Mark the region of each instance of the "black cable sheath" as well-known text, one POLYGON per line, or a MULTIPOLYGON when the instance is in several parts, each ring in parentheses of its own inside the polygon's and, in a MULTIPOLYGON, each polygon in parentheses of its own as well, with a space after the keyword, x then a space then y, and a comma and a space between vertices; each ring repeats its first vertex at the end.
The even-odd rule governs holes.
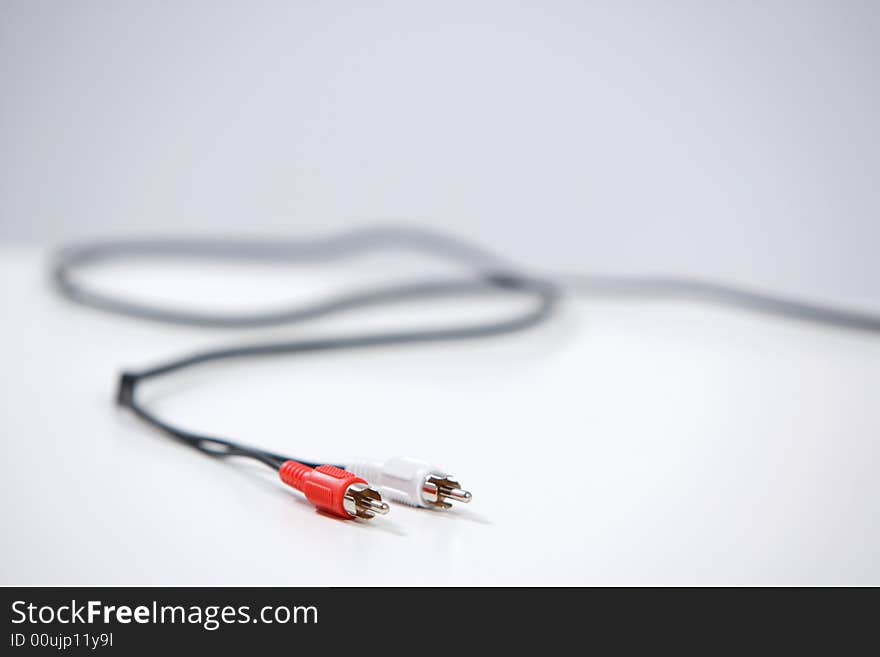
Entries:
MULTIPOLYGON (((209 362, 248 357, 284 355, 420 343, 461 340, 495 336, 522 330, 544 321, 553 311, 557 297, 555 289, 543 283, 507 277, 502 279, 489 277, 489 288, 498 287, 506 291, 525 292, 535 297, 533 306, 524 312, 505 318, 488 322, 413 331, 395 332, 253 344, 199 352, 181 358, 168 361, 139 372, 125 372, 120 381, 121 391, 120 402, 148 423, 208 454, 218 456, 248 456, 277 469, 284 460, 295 460, 315 468, 317 464, 298 457, 278 455, 221 438, 193 433, 178 428, 162 420, 144 408, 137 400, 136 385, 143 381, 209 362)), ((475 292, 487 292, 487 285, 450 283, 432 287, 431 296, 437 296, 443 285, 450 293, 475 292)), ((426 288, 420 284, 415 292, 423 292, 426 288)))
POLYGON ((451 236, 417 228, 371 227, 320 239, 300 240, 159 239, 91 243, 64 248, 56 254, 51 275, 59 292, 72 301, 112 313, 161 322, 215 328, 246 328, 287 324, 373 306, 468 295, 524 295, 533 301, 525 311, 486 321, 416 330, 249 344, 203 351, 165 362, 138 372, 125 372, 120 379, 117 401, 150 425, 211 456, 240 456, 254 459, 274 469, 290 458, 315 467, 313 462, 274 453, 219 437, 201 434, 175 426, 146 409, 136 397, 138 383, 208 362, 262 356, 272 356, 491 337, 526 329, 547 320, 556 309, 560 287, 592 295, 667 297, 672 296, 714 301, 756 311, 843 328, 880 332, 880 315, 815 304, 695 278, 671 277, 582 275, 546 278, 525 275, 516 267, 471 244, 451 236), (244 314, 200 312, 157 306, 95 291, 77 281, 74 270, 115 260, 158 257, 271 263, 320 262, 354 256, 377 250, 409 249, 455 263, 464 269, 463 276, 360 289, 335 294, 310 305, 295 305, 244 314))
POLYGON ((486 321, 416 330, 240 345, 198 352, 136 372, 125 372, 120 377, 117 401, 153 427, 211 456, 247 456, 276 470, 285 460, 295 460, 314 467, 319 464, 296 457, 281 455, 223 438, 189 431, 160 418, 138 401, 137 386, 141 382, 205 363, 231 359, 458 340, 495 336, 522 330, 542 322, 552 314, 559 294, 552 284, 513 273, 504 273, 504 263, 470 244, 452 237, 418 229, 377 227, 321 239, 289 241, 169 239, 165 240, 135 240, 86 244, 60 250, 53 265, 53 279, 61 294, 78 303, 114 313, 155 321, 220 328, 239 328, 287 324, 366 307, 439 298, 494 294, 524 295, 532 299, 532 305, 514 314, 486 321), (465 266, 464 277, 427 280, 358 290, 332 295, 317 303, 243 314, 227 314, 185 311, 145 304, 91 290, 77 281, 73 273, 77 268, 121 259, 167 257, 284 263, 318 261, 351 256, 382 248, 416 250, 465 266))

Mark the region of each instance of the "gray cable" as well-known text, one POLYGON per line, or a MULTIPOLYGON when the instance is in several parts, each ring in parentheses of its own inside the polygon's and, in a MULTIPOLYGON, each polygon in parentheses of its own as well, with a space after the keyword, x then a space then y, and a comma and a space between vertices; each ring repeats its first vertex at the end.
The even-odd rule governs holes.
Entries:
POLYGON ((422 329, 242 345, 198 352, 137 372, 126 372, 121 376, 118 401, 151 425, 211 456, 245 456, 275 468, 289 458, 310 465, 314 463, 180 428, 149 412, 137 399, 136 387, 139 382, 207 362, 237 358, 458 340, 495 336, 532 327, 548 319, 555 312, 560 286, 579 293, 595 295, 668 297, 675 296, 709 300, 767 313, 849 329, 880 332, 880 316, 805 302, 694 278, 583 275, 550 277, 532 276, 481 249, 459 239, 426 230, 410 228, 380 227, 358 230, 326 238, 293 241, 275 240, 170 239, 116 241, 72 246, 59 251, 53 265, 53 277, 59 291, 74 302, 114 313, 161 322, 221 328, 242 328, 292 323, 345 311, 385 304, 464 295, 508 294, 525 295, 534 301, 526 310, 490 320, 422 329), (327 261, 379 249, 411 249, 454 262, 465 270, 459 278, 445 277, 341 292, 315 303, 242 314, 187 311, 143 303, 91 290, 76 280, 74 269, 120 259, 165 257, 285 263, 327 261))
POLYGON ((183 239, 179 238, 98 242, 66 247, 56 253, 52 270, 55 284, 62 294, 75 302, 110 312, 159 322, 218 328, 245 328, 293 323, 368 306, 442 296, 465 291, 463 287, 488 289, 498 287, 485 282, 487 277, 511 268, 486 252, 462 240, 423 229, 395 227, 375 227, 361 229, 330 237, 300 240, 183 239), (91 290, 76 281, 72 271, 80 267, 120 260, 160 258, 178 258, 288 264, 299 262, 325 262, 380 250, 412 250, 462 265, 467 271, 467 276, 452 280, 417 281, 374 288, 363 288, 333 295, 316 303, 241 314, 186 311, 143 303, 91 290))
POLYGON ((62 294, 76 302, 110 312, 156 321, 225 328, 251 327, 294 322, 358 308, 430 298, 470 295, 503 294, 525 295, 534 301, 528 308, 495 319, 414 330, 381 332, 345 336, 248 344, 203 351, 165 362, 138 372, 124 372, 120 378, 117 401, 149 424, 210 456, 238 456, 252 458, 274 469, 289 459, 313 466, 318 464, 300 458, 285 456, 223 438, 201 434, 177 426, 155 415, 140 403, 136 393, 139 382, 207 362, 246 357, 287 355, 311 352, 470 339, 500 335, 528 328, 546 320, 553 312, 559 295, 552 284, 514 273, 499 260, 460 240, 422 230, 387 228, 361 230, 333 237, 306 241, 159 240, 108 242, 69 247, 59 252, 53 267, 53 279, 62 294), (448 259, 466 267, 466 273, 459 277, 410 282, 337 294, 311 305, 296 305, 258 313, 230 314, 185 311, 135 302, 121 297, 94 292, 76 281, 73 271, 80 266, 136 257, 178 257, 287 263, 333 259, 379 248, 407 248, 448 259))
POLYGON ((583 294, 595 296, 669 298, 684 298, 719 303, 762 313, 841 328, 880 333, 880 315, 871 313, 803 301, 779 295, 697 278, 666 276, 627 276, 579 275, 553 277, 560 287, 583 294))
POLYGON ((53 266, 54 281, 60 292, 73 301, 106 311, 155 321, 216 328, 242 328, 286 324, 370 306, 444 296, 457 293, 491 292, 503 289, 491 282, 492 275, 506 272, 510 278, 528 279, 533 287, 539 281, 545 281, 544 285, 587 295, 666 298, 675 297, 715 302, 769 314, 844 328, 875 332, 880 331, 880 315, 793 299, 784 296, 691 277, 662 276, 556 275, 526 277, 518 273, 521 269, 464 240, 420 228, 381 226, 361 229, 326 238, 303 240, 163 239, 99 242, 67 247, 57 252, 53 266), (466 268, 468 275, 461 279, 416 281, 376 288, 363 288, 333 295, 317 303, 243 314, 196 312, 145 304, 91 290, 76 282, 72 271, 78 267, 122 259, 167 257, 212 260, 254 261, 267 263, 320 262, 356 255, 378 249, 409 249, 455 262, 466 268))

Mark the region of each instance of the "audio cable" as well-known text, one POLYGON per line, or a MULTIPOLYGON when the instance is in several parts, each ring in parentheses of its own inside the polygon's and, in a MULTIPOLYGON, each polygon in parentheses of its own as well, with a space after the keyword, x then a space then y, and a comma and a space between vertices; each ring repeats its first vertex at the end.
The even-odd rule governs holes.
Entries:
POLYGON ((556 306, 558 294, 553 284, 520 275, 494 257, 461 240, 423 230, 396 228, 370 228, 322 239, 302 241, 169 239, 104 242, 67 247, 57 252, 53 266, 53 279, 60 292, 75 302, 114 313, 161 322, 216 328, 252 328, 292 323, 357 309, 429 299, 494 295, 525 297, 530 302, 526 309, 490 320, 404 331, 249 344, 198 352, 137 371, 125 371, 120 377, 116 402, 165 434, 213 457, 249 457, 275 470, 284 483, 302 492, 320 510, 340 517, 370 519, 389 510, 381 495, 415 506, 446 509, 455 501, 468 503, 471 497, 449 472, 427 462, 407 457, 380 461, 354 461, 349 464, 321 464, 243 444, 223 437, 202 434, 174 425, 147 408, 138 398, 138 384, 206 363, 234 359, 473 339, 500 335, 525 329, 548 319, 556 306), (316 303, 244 314, 193 312, 144 304, 94 291, 79 282, 74 272, 81 268, 119 260, 166 257, 208 260, 286 263, 330 260, 380 249, 406 249, 447 260, 463 268, 463 275, 412 281, 398 285, 364 288, 332 296, 316 303))
POLYGON ((736 305, 743 308, 850 329, 880 331, 880 316, 803 302, 728 285, 687 278, 602 276, 553 277, 533 276, 466 241, 425 229, 375 226, 325 238, 302 240, 168 239, 106 241, 70 246, 57 251, 52 266, 53 282, 60 293, 72 301, 104 311, 157 322, 225 329, 254 328, 289 324, 354 310, 433 299, 496 295, 523 297, 529 301, 527 308, 488 320, 409 330, 357 334, 345 336, 255 343, 199 351, 140 370, 121 373, 116 402, 151 426, 209 456, 250 458, 276 471, 281 481, 299 491, 321 511, 338 517, 369 519, 389 512, 384 498, 424 508, 449 509, 454 502, 467 503, 472 497, 449 472, 426 461, 407 457, 339 464, 322 464, 182 428, 156 415, 138 397, 139 384, 207 363, 238 359, 488 338, 524 330, 548 320, 556 309, 563 289, 597 295, 684 296, 736 305), (463 269, 460 275, 408 281, 402 284, 360 288, 332 295, 318 302, 239 314, 192 311, 144 303, 90 289, 76 277, 77 270, 114 261, 159 258, 285 264, 333 260, 377 250, 407 249, 445 260, 463 269))

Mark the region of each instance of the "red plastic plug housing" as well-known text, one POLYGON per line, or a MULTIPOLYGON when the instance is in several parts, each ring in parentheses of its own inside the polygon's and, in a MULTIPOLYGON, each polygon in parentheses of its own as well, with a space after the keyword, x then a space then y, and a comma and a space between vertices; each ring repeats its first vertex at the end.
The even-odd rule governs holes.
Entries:
POLYGON ((324 465, 314 468, 295 461, 286 461, 280 466, 279 475, 284 483, 302 492, 308 500, 320 510, 345 519, 357 517, 368 519, 388 512, 389 507, 382 499, 378 491, 370 486, 365 480, 350 472, 331 465, 324 465))

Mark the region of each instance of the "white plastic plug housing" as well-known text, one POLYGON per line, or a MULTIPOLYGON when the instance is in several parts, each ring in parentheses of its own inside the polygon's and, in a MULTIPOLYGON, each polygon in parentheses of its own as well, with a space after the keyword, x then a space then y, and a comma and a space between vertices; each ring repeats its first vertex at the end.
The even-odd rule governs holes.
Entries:
POLYGON ((346 469, 361 477, 380 489, 383 495, 391 500, 426 508, 449 508, 453 506, 446 500, 455 500, 461 502, 469 502, 471 497, 469 493, 460 489, 459 484, 444 470, 424 461, 409 457, 396 457, 384 461, 370 460, 355 461, 346 465, 346 469))

